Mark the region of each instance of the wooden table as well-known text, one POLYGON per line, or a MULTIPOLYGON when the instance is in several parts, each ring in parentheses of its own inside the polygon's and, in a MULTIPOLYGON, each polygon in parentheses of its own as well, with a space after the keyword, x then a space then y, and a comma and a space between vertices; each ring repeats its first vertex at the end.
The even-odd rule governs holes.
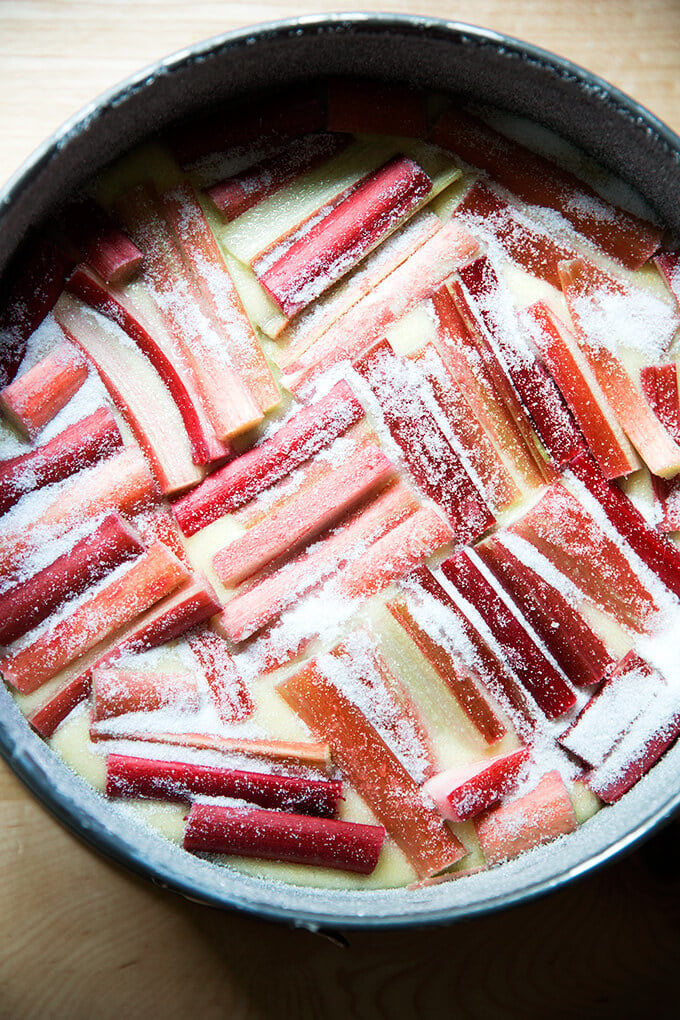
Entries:
MULTIPOLYGON (((201 908, 127 875, 85 848, 46 813, 4 766, 0 766, 0 1017, 5 1020, 135 1017, 262 1018, 436 1017, 524 1018, 669 1016, 677 1011, 677 957, 680 946, 680 829, 672 827, 634 855, 560 893, 498 916, 426 933, 353 934, 346 949, 321 937, 201 908)), ((93 96, 145 64, 196 40, 256 21, 352 7, 332 2, 251 4, 195 0, 0 0, 0 180, 5 180, 42 139, 93 96)), ((532 41, 607 77, 680 132, 680 4, 675 0, 572 0, 568 5, 550 0, 478 0, 473 6, 426 0, 417 13, 467 20, 532 41)), ((392 1, 390 10, 406 12, 417 5, 392 1)))

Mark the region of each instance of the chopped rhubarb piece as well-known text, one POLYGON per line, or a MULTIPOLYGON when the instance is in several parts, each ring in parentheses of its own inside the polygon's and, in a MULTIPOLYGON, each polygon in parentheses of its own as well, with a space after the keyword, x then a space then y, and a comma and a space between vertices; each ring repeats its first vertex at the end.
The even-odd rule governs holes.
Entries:
MULTIPOLYGON (((644 395, 654 412, 675 441, 680 443, 680 396, 676 363, 669 363, 659 366, 647 366, 641 370, 641 382, 644 395)), ((680 530, 680 477, 665 479, 652 475, 653 487, 662 512, 661 529, 666 532, 680 530)))
POLYGON ((417 163, 405 156, 398 156, 370 175, 327 215, 316 224, 260 276, 260 282, 279 305, 286 316, 291 317, 311 302, 356 264, 385 237, 396 229, 415 208, 422 203, 432 188, 432 181, 417 163))
POLYGON ((220 444, 203 408, 199 394, 190 374, 183 364, 181 354, 172 348, 168 351, 147 322, 127 291, 107 287, 92 273, 82 267, 77 267, 67 282, 67 290, 96 311, 117 323, 149 360, 167 388, 178 409, 191 443, 194 463, 205 464, 221 458, 230 452, 224 444, 220 444))
POLYGON ((89 470, 76 476, 72 484, 52 501, 38 518, 4 533, 0 539, 0 576, 5 577, 18 569, 22 560, 47 533, 52 538, 62 535, 78 522, 101 513, 117 510, 124 514, 133 513, 151 503, 157 495, 155 483, 144 457, 137 448, 128 447, 89 470))
POLYGON ((192 535, 220 517, 242 506, 328 445, 364 416, 364 409, 346 382, 341 381, 322 399, 302 409, 265 441, 210 476, 195 490, 174 503, 173 508, 177 520, 185 535, 192 535))
POLYGON ((577 821, 567 790, 559 772, 555 771, 545 774, 533 791, 499 807, 493 808, 474 820, 475 830, 482 850, 489 864, 499 863, 571 832, 577 827, 577 821))
POLYGON ((404 600, 400 599, 388 602, 388 609, 396 620, 416 645, 419 650, 450 690, 467 716, 488 743, 495 743, 507 733, 506 728, 476 684, 472 672, 453 660, 452 656, 439 644, 417 623, 404 600))
POLYGON ((625 539, 638 556, 660 579, 673 592, 680 598, 680 551, 673 543, 649 526, 640 512, 622 490, 604 478, 593 461, 585 455, 580 455, 570 466, 570 471, 586 488, 599 503, 606 517, 625 539))
POLYGON ((217 242, 191 185, 184 184, 164 193, 161 200, 164 212, 174 231, 185 259, 225 340, 231 362, 262 411, 266 413, 278 405, 281 399, 279 390, 225 263, 217 242))
POLYGON ((0 392, 0 409, 16 429, 27 438, 34 439, 45 425, 52 420, 80 388, 88 376, 88 365, 78 348, 71 343, 66 341, 0 392))
MULTIPOLYGON (((488 341, 482 330, 475 331, 477 343, 484 359, 490 367, 505 402, 518 423, 524 430, 523 417, 517 410, 517 400, 513 388, 530 418, 548 453, 558 467, 568 463, 583 447, 583 439, 553 379, 532 352, 518 322, 509 292, 503 288, 488 257, 483 256, 459 270, 459 278, 464 289, 465 311, 485 327, 493 345, 488 341), (501 386, 500 380, 505 373, 512 386, 501 386)), ((525 436, 528 446, 532 441, 531 433, 527 431, 525 436)), ((458 288, 455 293, 459 301, 463 296, 458 288)))
POLYGON ((284 325, 270 333, 277 339, 287 342, 287 347, 278 358, 278 362, 284 370, 296 363, 303 353, 356 304, 368 295, 384 280, 442 228, 441 220, 434 214, 426 209, 417 213, 401 228, 388 238, 357 267, 345 277, 333 288, 318 299, 311 308, 302 312, 291 321, 283 320, 284 325))
POLYGON ((340 574, 337 584, 338 592, 346 598, 365 598, 382 591, 393 581, 408 574, 428 557, 454 540, 454 535, 449 525, 431 508, 425 507, 391 530, 363 553, 340 574))
POLYGON ((254 711, 254 706, 249 690, 240 674, 226 642, 220 635, 207 627, 188 635, 188 644, 208 684, 215 706, 222 721, 226 723, 241 721, 249 717, 254 711))
POLYGON ((490 232, 511 259, 529 273, 559 288, 558 262, 576 257, 575 250, 559 242, 481 180, 477 180, 472 184, 455 210, 455 215, 464 218, 473 231, 480 230, 484 233, 490 232))
POLYGON ((378 134, 417 138, 424 138, 427 130, 425 94, 421 91, 409 86, 366 79, 331 78, 327 86, 327 126, 329 130, 361 134, 378 134))
POLYGON ((495 519, 458 456, 425 403, 422 380, 409 364, 395 354, 387 341, 383 340, 373 346, 353 363, 355 370, 365 379, 377 400, 386 425, 401 451, 410 473, 420 488, 442 508, 454 530, 454 540, 462 544, 476 538, 494 523, 495 519))
POLYGON ((599 248, 631 269, 638 268, 658 249, 662 234, 662 229, 604 200, 583 181, 544 157, 533 152, 459 109, 450 107, 437 122, 430 135, 432 141, 458 155, 467 162, 486 171, 501 184, 527 203, 555 209, 579 232, 599 248))
POLYGON ((278 691, 293 710, 297 712, 309 727, 329 743, 333 759, 354 788, 367 802, 376 816, 408 858, 419 877, 426 877, 447 868, 466 854, 465 849, 436 812, 425 805, 419 788, 358 707, 324 675, 317 663, 313 661, 278 686, 278 691))
POLYGON ((142 353, 132 349, 126 336, 118 326, 68 295, 64 295, 55 307, 55 317, 66 334, 94 365, 112 400, 121 412, 152 465, 162 493, 166 495, 176 493, 196 484, 203 478, 203 472, 194 465, 191 444, 177 407, 159 375, 142 353))
POLYGON ((51 310, 61 294, 66 278, 72 267, 72 261, 45 238, 33 241, 17 260, 5 278, 6 282, 0 293, 0 345, 2 349, 2 364, 0 368, 0 386, 5 387, 14 378, 25 354, 26 342, 51 310))
POLYGON ((186 579, 187 572, 163 544, 158 543, 140 556, 122 574, 98 589, 71 613, 15 652, 0 659, 0 670, 6 680, 22 693, 31 693, 81 655, 134 619, 186 579))
POLYGON ((587 785, 604 803, 611 804, 618 800, 641 779, 675 741, 680 733, 680 713, 676 695, 673 691, 658 692, 645 703, 642 714, 602 763, 587 775, 587 785))
POLYGON ((122 739, 165 744, 202 750, 209 750, 229 754, 236 754, 291 764, 295 764, 328 769, 331 763, 330 750, 327 744, 318 742, 297 742, 251 739, 199 733, 171 733, 152 731, 136 731, 122 730, 117 726, 115 730, 108 729, 102 723, 93 723, 90 728, 90 736, 93 741, 97 741, 109 739, 118 740, 122 739))
POLYGON ((418 504, 414 496, 401 485, 397 484, 389 487, 367 506, 361 509, 341 527, 322 541, 315 549, 304 553, 293 561, 236 596, 226 604, 220 618, 220 625, 231 640, 241 641, 258 631, 299 598, 342 569, 356 556, 417 510, 418 504))
POLYGON ((324 867, 370 875, 376 866, 385 836, 384 827, 264 810, 232 808, 214 804, 194 803, 191 807, 183 843, 184 850, 228 854, 324 867))
POLYGON ((248 388, 233 367, 224 338, 220 336, 197 284, 182 259, 174 232, 167 219, 160 199, 150 186, 140 185, 117 199, 116 209, 129 232, 145 254, 144 278, 159 308, 165 317, 186 361, 190 366, 204 405, 220 440, 227 439, 250 428, 262 419, 262 412, 248 388))
POLYGON ((150 711, 170 707, 179 712, 192 712, 200 708, 200 696, 195 675, 188 673, 173 673, 124 669, 112 667, 99 667, 92 670, 93 703, 94 707, 93 719, 100 720, 118 716, 131 712, 150 711))
POLYGON ((196 117, 173 129, 167 138, 173 153, 182 166, 186 166, 209 154, 272 140, 280 143, 323 128, 324 124, 324 113, 319 99, 306 87, 285 92, 275 98, 255 99, 244 103, 238 107, 209 113, 202 117, 196 117))
POLYGON ((548 490, 535 506, 508 529, 531 543, 563 573, 573 581, 590 600, 633 630, 644 632, 657 608, 654 598, 631 565, 627 556, 615 542, 609 538, 596 521, 570 492, 561 485, 557 484, 548 490))
POLYGON ((680 251, 672 251, 670 252, 662 252, 655 257, 654 261, 679 305, 680 305, 680 251))
POLYGON ((351 509, 373 492, 387 483, 394 473, 394 466, 378 446, 373 445, 360 451, 319 482, 310 493, 304 491, 259 525, 252 528, 214 555, 213 565, 218 576, 225 585, 233 586, 284 554, 306 544, 316 535, 339 520, 351 509))
POLYGON ((75 544, 70 551, 59 557, 44 569, 4 592, 0 604, 0 643, 7 644, 17 639, 42 622, 67 599, 78 596, 122 563, 140 554, 144 547, 137 533, 115 512, 105 518, 92 533, 75 544))
POLYGON ((143 254, 124 232, 115 224, 101 206, 89 199, 81 199, 67 206, 61 213, 60 226, 78 252, 79 260, 97 273, 107 284, 125 284, 139 272, 143 259, 143 254))
POLYGON ((529 748, 524 747, 506 754, 481 760, 470 765, 444 771, 431 778, 424 786, 424 790, 433 800, 442 817, 455 823, 467 821, 492 806, 516 788, 530 760, 531 752, 529 748))
POLYGON ((549 719, 556 719, 574 706, 576 699, 573 690, 529 634, 520 618, 513 613, 473 561, 465 550, 441 564, 444 574, 482 617, 502 649, 505 657, 523 685, 549 719))
POLYGON ((674 441, 641 395, 616 353, 611 349, 612 337, 621 342, 621 330, 632 328, 654 348, 668 346, 678 324, 678 316, 672 316, 666 306, 656 299, 655 309, 637 310, 635 296, 631 299, 631 291, 586 260, 579 258, 559 265, 562 287, 581 347, 620 424, 651 472, 662 477, 670 477, 680 471, 680 446, 674 441), (667 315, 660 315, 660 309, 665 309, 667 315))
POLYGON ((639 463, 635 454, 619 425, 592 371, 579 353, 575 338, 545 302, 538 302, 526 310, 525 314, 530 326, 532 339, 571 410, 592 453, 606 478, 611 479, 626 475, 635 470, 639 463))
POLYGON ((320 132, 306 135, 293 141, 271 156, 207 189, 207 194, 226 219, 231 221, 302 174, 342 151, 349 143, 348 135, 320 132))
POLYGON ((287 366, 287 384, 293 384, 296 390, 310 382, 320 373, 339 361, 357 356, 372 343, 380 338, 388 327, 429 296, 461 265, 474 255, 478 249, 478 243, 467 230, 452 220, 435 233, 371 291, 331 325, 329 329, 294 362, 287 366))
POLYGON ((0 514, 4 513, 17 503, 23 495, 64 479, 106 458, 122 446, 122 438, 117 423, 107 408, 101 407, 92 414, 70 425, 49 442, 14 458, 0 462, 0 514))
POLYGON ((185 546, 179 529, 174 518, 165 505, 160 505, 143 514, 137 515, 135 525, 147 545, 155 541, 162 541, 185 566, 192 569, 192 563, 185 546))
POLYGON ((67 683, 42 705, 28 716, 28 721, 35 731, 45 739, 51 737, 61 723, 76 707, 88 698, 91 690, 91 672, 86 671, 67 683))
POLYGON ((619 663, 611 675, 586 705, 572 725, 560 736, 559 741, 565 748, 593 767, 600 765, 616 746, 624 735, 629 732, 659 689, 664 686, 663 680, 637 653, 629 652, 619 663))
POLYGON ((600 682, 613 667, 616 661, 602 641, 589 626, 581 614, 577 612, 557 589, 519 559, 499 539, 490 539, 475 547, 476 552, 507 593, 571 682, 577 686, 590 685, 600 682))
POLYGON ((437 404, 446 417, 458 442, 480 482, 483 494, 492 512, 508 508, 520 498, 521 493, 505 463, 495 448, 489 435, 475 414, 474 409, 458 381, 446 366, 433 343, 429 342, 411 356, 423 373, 431 388, 437 404))
POLYGON ((448 287, 444 284, 431 295, 438 328, 435 344, 448 370, 462 388, 475 416, 493 438, 497 449, 527 488, 532 489, 542 485, 545 479, 545 467, 532 439, 529 447, 524 435, 497 388, 490 370, 481 357, 472 332, 464 320, 448 287))
POLYGON ((249 772, 218 766, 181 762, 172 762, 110 754, 107 760, 106 796, 129 798, 136 797, 165 800, 192 800, 195 796, 227 797, 245 800, 266 807, 329 818, 336 816, 342 793, 342 783, 336 780, 319 780, 259 772, 249 772))

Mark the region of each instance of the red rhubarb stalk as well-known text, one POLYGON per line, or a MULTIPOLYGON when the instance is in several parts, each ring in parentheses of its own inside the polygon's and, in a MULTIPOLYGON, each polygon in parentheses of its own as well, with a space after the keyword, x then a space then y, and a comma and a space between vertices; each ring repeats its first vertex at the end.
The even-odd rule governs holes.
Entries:
POLYGON ((571 682, 577 686, 590 685, 600 682, 613 667, 616 661, 601 640, 561 593, 534 570, 524 564, 498 539, 490 539, 475 547, 476 552, 515 604, 571 682))
POLYGON ((111 398, 122 414, 153 467, 161 492, 166 495, 176 493, 196 484, 203 478, 203 472, 194 465, 191 444, 177 407, 159 375, 145 356, 130 346, 128 339, 119 327, 91 310, 69 295, 64 295, 55 307, 55 317, 68 337, 79 347, 94 365, 111 398))
POLYGON ((262 412, 246 385, 234 369, 229 357, 225 338, 220 336, 198 286, 182 259, 175 235, 165 216, 161 201, 150 186, 140 185, 118 199, 116 207, 128 230, 145 254, 144 277, 187 363, 191 366, 194 378, 211 421, 220 440, 225 440, 250 428, 262 419, 262 412))
POLYGON ((478 243, 469 232, 455 221, 451 221, 434 234, 369 293, 343 315, 294 363, 288 365, 286 382, 297 390, 313 380, 320 373, 339 361, 354 358, 383 335, 388 327, 429 296, 461 265, 474 255, 478 249, 478 243))
POLYGON ((423 789, 434 801, 443 818, 456 823, 467 821, 495 804, 516 788, 530 760, 531 752, 529 748, 523 747, 509 753, 482 760, 469 765, 450 769, 440 773, 428 780, 423 789))
POLYGON ((87 671, 69 681, 63 686, 42 705, 28 716, 28 721, 35 731, 45 739, 51 737, 58 727, 76 707, 88 698, 91 690, 91 673, 87 671))
POLYGON ((365 799, 378 819, 405 854, 420 877, 431 875, 451 865, 465 855, 465 849, 434 810, 425 805, 419 788, 362 713, 321 671, 313 660, 278 687, 278 691, 293 710, 297 712, 310 728, 329 743, 333 759, 356 791, 365 799))
POLYGON ((571 832, 577 827, 577 821, 565 784, 557 770, 544 775, 535 789, 527 794, 477 817, 474 821, 475 829, 481 848, 489 864, 499 863, 571 832))
POLYGON ((250 693, 238 670, 237 666, 226 642, 221 636, 209 628, 204 628, 188 635, 188 644, 208 684, 215 706, 222 721, 226 723, 241 721, 253 714, 254 706, 250 693))
POLYGON ((549 719, 555 719, 567 712, 575 704, 576 698, 573 690, 532 638, 520 620, 505 603, 465 550, 441 564, 443 572, 460 593, 480 614, 503 651, 505 657, 523 685, 549 719))
POLYGON ((67 599, 80 595, 122 563, 142 553, 144 546, 135 530, 115 512, 105 517, 92 534, 75 543, 70 551, 59 557, 44 569, 4 592, 0 604, 0 643, 7 644, 19 638, 42 622, 67 599))
POLYGON ((78 252, 79 260, 84 263, 108 284, 124 284, 133 278, 140 270, 144 255, 124 232, 115 224, 101 206, 89 199, 81 199, 67 206, 61 213, 60 226, 78 252))
POLYGON ((583 181, 551 161, 533 152, 459 109, 451 107, 439 119, 430 135, 432 141, 457 154, 468 163, 485 170, 500 183, 530 205, 546 206, 557 211, 578 231, 599 248, 631 269, 639 268, 658 248, 662 234, 661 229, 604 200, 583 181))
POLYGON ((418 624, 411 613, 405 600, 399 599, 388 602, 389 611, 450 690, 470 721, 489 744, 497 742, 506 734, 506 727, 479 689, 471 671, 464 668, 460 662, 454 662, 453 658, 418 624))
MULTIPOLYGON (((128 291, 106 287, 100 279, 83 267, 76 267, 67 284, 68 291, 101 314, 118 324, 149 360, 163 381, 177 406, 191 443, 194 463, 207 464, 228 454, 229 448, 220 443, 202 405, 200 396, 191 375, 184 364, 181 354, 171 343, 168 349, 150 325, 128 291)), ((137 290, 136 295, 139 300, 141 291, 137 290)))
POLYGON ((663 252, 657 255, 654 259, 656 265, 666 282, 678 305, 680 305, 680 251, 663 252))
POLYGON ((421 381, 406 362, 395 354, 386 339, 374 345, 353 363, 355 369, 366 381, 376 398, 388 429, 401 451, 410 473, 418 486, 443 509, 454 530, 454 539, 462 544, 477 537, 494 523, 495 519, 460 459, 425 402, 419 385, 421 381))
POLYGON ((453 541, 455 536, 450 527, 432 508, 425 507, 391 530, 363 553, 340 574, 337 584, 338 593, 345 598, 364 598, 382 591, 393 581, 408 574, 430 556, 453 541))
POLYGON ((191 673, 173 673, 125 669, 112 667, 99 667, 92 670, 93 702, 94 707, 93 718, 98 721, 132 712, 151 711, 169 707, 178 712, 196 712, 200 706, 200 696, 195 675, 191 673))
POLYGON ((559 242, 550 234, 531 221, 509 202, 494 191, 480 179, 472 184, 455 210, 455 215, 464 218, 473 231, 478 227, 485 233, 489 231, 511 259, 529 273, 559 288, 558 262, 576 257, 576 250, 559 242))
POLYGON ((329 130, 347 132, 354 134, 373 134, 417 138, 424 138, 427 130, 427 116, 425 94, 420 90, 400 84, 382 82, 366 79, 332 78, 327 83, 327 104, 326 123, 329 130))
POLYGON ((159 505, 144 513, 136 516, 135 525, 147 545, 155 541, 160 541, 167 546, 180 561, 188 568, 192 568, 192 563, 187 551, 180 531, 172 515, 166 505, 159 505))
POLYGON ((349 143, 348 135, 320 132, 303 136, 272 155, 212 186, 205 191, 228 222, 233 220, 298 177, 341 152, 349 143))
POLYGON ((263 807, 329 818, 336 816, 342 795, 342 782, 335 780, 319 780, 259 772, 249 772, 218 766, 140 758, 110 753, 107 760, 106 795, 112 797, 191 801, 195 796, 227 797, 245 800, 263 807))
POLYGON ((183 842, 184 850, 227 854, 338 869, 369 875, 376 867, 385 834, 383 827, 264 810, 231 808, 212 804, 194 803, 191 808, 183 842))
POLYGON ((426 198, 432 187, 432 179, 412 160, 403 156, 397 156, 363 180, 350 194, 294 244, 259 277, 261 284, 279 305, 286 316, 291 317, 313 301, 339 278, 351 269, 389 234, 393 232, 426 198))
POLYGON ((331 762, 329 744, 318 742, 296 742, 252 739, 199 733, 174 733, 166 732, 121 730, 118 725, 114 730, 101 723, 93 723, 90 728, 90 736, 93 741, 108 740, 128 740, 166 744, 172 746, 192 748, 198 750, 209 750, 227 754, 236 754, 279 762, 302 765, 326 769, 330 767, 331 762))
POLYGON ((459 444, 480 481, 484 497, 493 512, 508 508, 519 500, 521 493, 512 476, 480 421, 459 382, 445 365, 434 344, 430 342, 411 356, 422 371, 430 386, 438 406, 446 417, 459 444))
POLYGON ((620 427, 594 375, 578 351, 576 339, 545 302, 538 302, 526 310, 531 336, 551 374, 556 381, 581 430, 589 448, 606 477, 611 479, 632 473, 639 465, 638 459, 620 427))
POLYGON ((214 318, 219 326, 233 366, 251 393, 262 412, 266 413, 279 404, 281 397, 278 387, 221 253, 219 246, 193 189, 188 183, 164 193, 161 200, 164 212, 175 233, 186 262, 190 268, 214 318))
POLYGON ((531 543, 577 586, 594 603, 625 625, 637 631, 644 632, 657 608, 653 597, 629 562, 629 558, 605 533, 596 521, 573 495, 561 485, 555 485, 548 490, 539 502, 521 519, 510 526, 510 530, 531 543))
POLYGON ((226 604, 220 618, 220 625, 231 640, 241 641, 257 632, 298 599, 343 568, 366 548, 417 510, 418 504, 414 496, 401 485, 397 484, 388 488, 366 507, 361 509, 344 525, 321 542, 317 549, 305 553, 247 590, 240 592, 226 604))
POLYGON ((64 341, 57 348, 0 392, 0 409, 15 428, 28 439, 34 439, 45 425, 52 420, 81 387, 88 375, 88 364, 77 347, 64 341))
POLYGON ((14 653, 6 656, 0 662, 0 670, 7 681, 22 693, 31 693, 84 653, 134 619, 186 579, 186 570, 160 542, 141 555, 126 569, 124 573, 97 590, 71 613, 14 653))
MULTIPOLYGON (((677 366, 674 362, 658 366, 647 366, 641 370, 641 383, 644 396, 654 412, 675 441, 680 443, 680 399, 677 366)), ((652 475, 652 483, 662 514, 661 528, 665 532, 680 530, 680 478, 665 479, 652 475)))
POLYGON ((220 517, 244 505, 265 489, 288 474, 345 432, 365 415, 363 408, 346 382, 341 381, 322 399, 302 409, 274 433, 271 437, 208 477, 199 487, 174 503, 173 508, 177 520, 185 535, 192 535, 220 517))
POLYGON ((625 539, 638 556, 660 579, 671 590, 680 598, 680 552, 675 544, 648 525, 641 513, 619 487, 609 482, 603 477, 593 460, 582 454, 570 466, 570 470, 598 502, 607 518, 625 539))
POLYGON ((17 503, 23 495, 64 479, 106 458, 122 446, 122 439, 117 423, 107 408, 102 407, 93 413, 69 426, 47 443, 17 457, 0 462, 0 514, 4 513, 17 503))
POLYGON ((219 551, 213 558, 213 565, 218 576, 225 585, 233 586, 284 554, 308 543, 313 537, 338 521, 351 509, 373 492, 387 483, 394 473, 394 466, 377 445, 359 451, 346 462, 317 483, 311 492, 302 491, 279 510, 219 551))
POLYGON ((157 493, 154 479, 141 452, 136 447, 128 447, 95 467, 77 476, 67 490, 60 493, 38 518, 4 533, 0 541, 0 576, 6 576, 19 567, 22 559, 47 535, 51 538, 61 536, 78 522, 114 510, 126 514, 133 513, 152 502, 157 493))
POLYGON ((0 338, 3 354, 0 370, 0 386, 5 387, 15 376, 25 354, 26 342, 53 307, 60 295, 73 263, 65 254, 44 238, 39 238, 31 243, 6 276, 6 282, 0 293, 0 338))
MULTIPOLYGON (((599 321, 603 300, 607 301, 612 295, 626 295, 625 287, 586 260, 579 258, 559 265, 562 287, 582 349, 621 426, 652 473, 661 477, 670 477, 680 471, 680 447, 671 437, 642 396, 618 356, 607 347, 602 337, 592 334, 592 311, 596 312, 599 321)), ((667 337, 669 344, 678 323, 669 314, 667 337)), ((619 314, 630 311, 624 303, 619 314)), ((609 328, 615 331, 616 321, 609 328)))

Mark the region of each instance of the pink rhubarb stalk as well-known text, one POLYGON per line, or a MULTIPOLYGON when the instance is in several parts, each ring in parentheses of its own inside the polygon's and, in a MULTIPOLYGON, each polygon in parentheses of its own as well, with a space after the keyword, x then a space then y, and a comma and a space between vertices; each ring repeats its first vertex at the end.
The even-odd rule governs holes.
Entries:
MULTIPOLYGON (((675 441, 680 444, 680 396, 678 384, 678 372, 676 363, 670 363, 659 366, 647 366, 641 370, 641 382, 644 395, 654 412, 675 441)), ((668 480, 652 475, 652 483, 662 514, 661 529, 666 532, 680 530, 680 475, 668 480)))
POLYGON ((214 704, 222 721, 228 724, 244 720, 253 714, 255 705, 224 638, 210 628, 206 627, 196 631, 188 636, 188 644, 209 687, 214 704))
POLYGON ((92 466, 118 450, 122 445, 122 438, 116 421, 107 408, 101 407, 93 413, 69 426, 47 443, 19 456, 0 462, 0 514, 4 513, 17 503, 23 495, 64 479, 87 467, 92 466))
POLYGON ((329 743, 333 759, 356 791, 364 798, 385 828, 405 854, 421 878, 445 869, 465 855, 464 847, 448 828, 435 810, 424 804, 419 788, 361 711, 322 672, 313 660, 277 688, 283 698, 311 729, 329 743))
POLYGON ((77 347, 68 342, 63 342, 48 355, 0 392, 0 409, 15 428, 28 439, 34 439, 46 424, 52 420, 82 386, 88 375, 88 364, 77 347))
POLYGON ((275 811, 233 808, 213 804, 195 803, 191 807, 183 844, 184 850, 236 855, 330 868, 370 875, 376 867, 385 835, 383 827, 306 816, 275 811))
POLYGON ((140 271, 144 255, 124 232, 115 224, 101 206, 89 199, 80 199, 66 207, 62 212, 60 220, 61 227, 78 252, 79 260, 84 263, 107 283, 116 285, 128 282, 140 271))
POLYGON ((112 797, 189 801, 196 797, 227 797, 245 800, 263 807, 330 818, 336 816, 342 794, 342 783, 336 780, 319 780, 259 772, 248 772, 220 766, 139 758, 110 753, 107 760, 106 795, 112 797))
POLYGON ((0 659, 0 670, 7 681, 21 693, 31 693, 84 653, 134 619, 185 580, 188 574, 166 547, 159 543, 141 555, 119 576, 97 590, 66 617, 60 620, 15 652, 0 659))
POLYGON ((373 492, 387 483, 394 473, 394 466, 376 444, 355 454, 344 464, 319 481, 309 494, 305 490, 260 524, 253 527, 213 556, 213 565, 218 576, 225 585, 233 586, 284 554, 308 543, 313 537, 338 521, 351 509, 373 492))
POLYGON ((443 818, 456 823, 467 821, 495 804, 516 788, 530 760, 531 752, 529 748, 523 747, 517 750, 491 758, 487 758, 469 765, 450 769, 440 773, 428 780, 423 789, 434 801, 443 818))
POLYGON ((151 711, 169 707, 178 712, 195 712, 200 706, 200 697, 196 677, 191 673, 173 673, 125 669, 113 667, 98 667, 92 670, 93 704, 93 717, 96 721, 119 716, 130 712, 151 711))
POLYGON ((338 279, 352 268, 387 236, 400 226, 408 215, 420 205, 431 191, 432 181, 414 161, 404 156, 397 156, 359 183, 355 189, 291 247, 259 277, 261 284, 279 305, 286 316, 291 317, 313 301, 338 279))
POLYGON ((680 306, 680 251, 662 252, 655 257, 654 261, 679 306, 680 306))
POLYGON ((275 432, 271 437, 208 477, 197 489, 176 501, 173 505, 175 516, 185 535, 190 536, 226 514, 244 505, 264 490, 288 474, 345 432, 364 416, 364 409, 346 382, 342 381, 335 385, 325 397, 303 408, 275 432))

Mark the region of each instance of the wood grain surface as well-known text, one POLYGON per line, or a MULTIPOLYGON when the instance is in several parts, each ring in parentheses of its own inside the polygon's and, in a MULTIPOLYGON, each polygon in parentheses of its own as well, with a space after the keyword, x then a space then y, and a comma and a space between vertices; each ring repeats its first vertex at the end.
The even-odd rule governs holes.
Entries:
MULTIPOLYGON (((459 1018, 666 1017, 677 1015, 677 964, 680 947, 680 829, 674 824, 635 854, 561 892, 497 916, 432 931, 350 935, 347 947, 326 938, 196 906, 125 873, 81 845, 38 805, 5 766, 0 764, 0 1020, 83 1020, 122 1017, 252 1020, 259 1018, 459 1018)), ((332 2, 248 3, 193 0, 0 0, 0 181, 4 181, 51 131, 98 93, 157 58, 210 35, 263 20, 353 7, 332 2)), ((474 4, 393 2, 387 7, 363 3, 361 9, 419 13, 472 22, 531 41, 603 75, 680 132, 680 0, 479 0, 474 4)))

